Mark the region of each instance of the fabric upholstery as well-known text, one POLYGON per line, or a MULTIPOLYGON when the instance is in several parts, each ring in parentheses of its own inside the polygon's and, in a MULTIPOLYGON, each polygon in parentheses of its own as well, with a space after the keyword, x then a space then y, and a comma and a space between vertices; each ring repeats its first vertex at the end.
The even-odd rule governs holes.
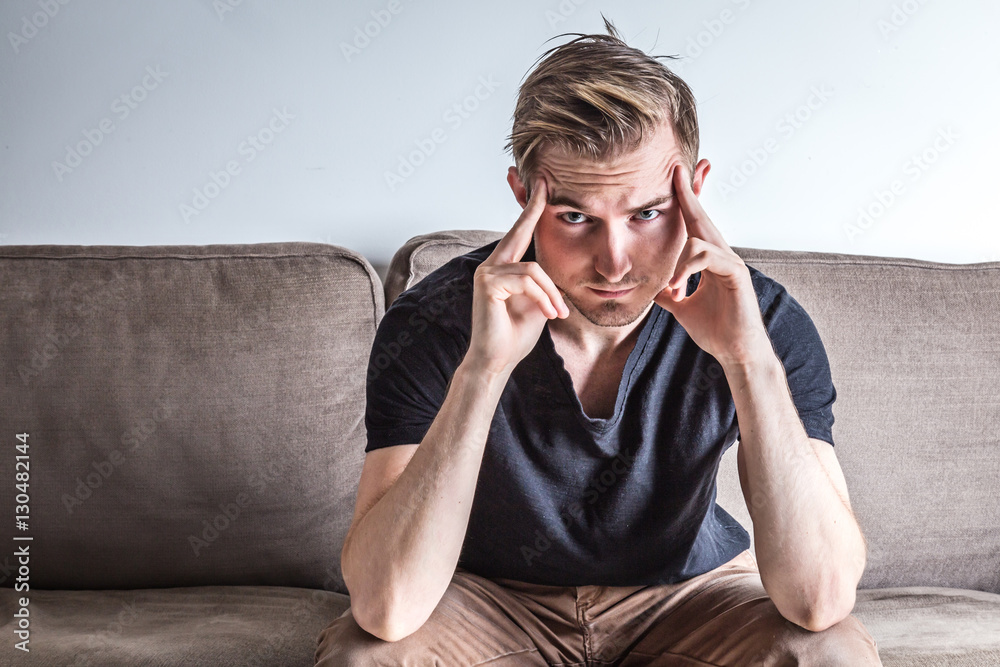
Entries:
MULTIPOLYGON (((2 480, 14 480, 13 434, 29 432, 31 471, 29 531, 16 531, 10 519, 0 526, 0 540, 12 546, 14 534, 31 536, 32 654, 13 650, 17 564, 11 547, 0 558, 0 631, 10 639, 0 651, 0 665, 311 665, 318 632, 348 608, 338 555, 351 518, 364 451, 364 377, 376 327, 391 299, 447 260, 501 237, 495 230, 458 230, 415 236, 395 254, 383 288, 366 258, 346 248, 313 243, 182 246, 0 246, 0 430, 11 454, 0 459, 2 480)), ((784 285, 812 317, 825 343, 838 393, 834 433, 854 508, 870 545, 869 560, 853 612, 876 637, 884 665, 1000 665, 1000 500, 995 493, 1000 470, 1000 408, 994 390, 1000 379, 1000 263, 955 265, 896 258, 734 248, 746 261, 784 285)), ((734 447, 719 468, 719 502, 753 534, 738 480, 734 447)), ((14 515, 15 489, 0 484, 0 507, 14 515)))
POLYGON ((1000 595, 976 591, 945 588, 918 587, 859 589, 853 614, 862 622, 876 640, 884 667, 981 667, 1000 664, 1000 595))
MULTIPOLYGON (((0 665, 79 667, 133 667, 140 665, 260 666, 305 667, 312 666, 317 637, 324 627, 348 608, 350 599, 341 593, 305 588, 262 586, 210 586, 202 587, 101 591, 31 591, 32 634, 29 654, 14 649, 10 628, 4 628, 6 640, 0 650, 0 665)), ((0 588, 0 612, 6 622, 15 611, 13 590, 0 588)))
MULTIPOLYGON (((962 588, 1000 593, 1000 499, 996 492, 1000 469, 1000 406, 995 392, 1000 376, 1000 262, 968 265, 939 263, 912 259, 733 247, 743 260, 785 286, 812 318, 826 346, 838 399, 834 406, 836 451, 847 480, 851 503, 869 545, 869 558, 860 588, 922 585, 962 588)), ((451 230, 414 237, 396 253, 387 276, 387 303, 446 261, 503 236, 502 232, 484 230, 451 230)), ((719 474, 719 503, 754 534, 738 478, 735 446, 724 455, 719 474)))
POLYGON ((351 519, 364 450, 364 373, 377 324, 384 311, 382 285, 368 262, 355 251, 316 242, 193 246, 0 246, 0 373, 0 428, 9 454, 0 459, 0 506, 6 509, 0 540, 13 545, 13 434, 29 432, 31 476, 30 535, 32 589, 119 589, 225 585, 300 586, 346 593, 339 567, 340 549, 351 519))

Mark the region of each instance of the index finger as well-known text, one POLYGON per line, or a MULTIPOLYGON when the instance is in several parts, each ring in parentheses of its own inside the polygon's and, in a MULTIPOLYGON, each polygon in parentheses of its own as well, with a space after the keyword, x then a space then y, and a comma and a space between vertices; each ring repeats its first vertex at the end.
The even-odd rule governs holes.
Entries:
POLYGON ((674 185, 681 208, 682 213, 689 237, 699 238, 722 248, 729 248, 722 235, 712 222, 692 190, 689 176, 686 165, 678 164, 674 170, 674 185))
POLYGON ((522 212, 511 228, 500 241, 490 256, 483 262, 494 264, 514 263, 519 261, 524 254, 530 244, 535 227, 547 202, 547 186, 543 176, 538 176, 535 181, 535 186, 532 190, 530 198, 522 212))

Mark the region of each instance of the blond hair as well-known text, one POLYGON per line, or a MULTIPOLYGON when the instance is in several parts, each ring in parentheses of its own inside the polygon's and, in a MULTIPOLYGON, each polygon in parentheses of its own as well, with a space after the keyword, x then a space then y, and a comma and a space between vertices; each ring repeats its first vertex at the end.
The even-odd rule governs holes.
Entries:
POLYGON ((548 147, 561 148, 582 158, 595 161, 614 160, 634 150, 665 121, 669 122, 691 175, 698 157, 699 135, 695 98, 687 84, 655 58, 672 58, 676 56, 651 56, 626 44, 613 25, 602 15, 608 35, 565 33, 579 35, 576 39, 547 51, 538 60, 546 59, 522 82, 513 117, 513 129, 503 150, 511 150, 519 176, 528 189, 537 171, 540 151, 548 147))

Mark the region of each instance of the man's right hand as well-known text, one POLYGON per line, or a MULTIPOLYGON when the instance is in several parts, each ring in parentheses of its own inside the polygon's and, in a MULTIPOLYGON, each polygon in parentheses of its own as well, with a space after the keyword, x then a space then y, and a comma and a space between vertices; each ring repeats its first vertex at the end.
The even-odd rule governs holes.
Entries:
POLYGON ((540 176, 528 202, 518 219, 500 241, 490 256, 475 271, 470 345, 464 361, 487 372, 499 375, 508 374, 531 351, 548 319, 569 316, 569 309, 555 284, 536 262, 520 262, 531 241, 534 229, 545 207, 547 199, 547 184, 540 176))

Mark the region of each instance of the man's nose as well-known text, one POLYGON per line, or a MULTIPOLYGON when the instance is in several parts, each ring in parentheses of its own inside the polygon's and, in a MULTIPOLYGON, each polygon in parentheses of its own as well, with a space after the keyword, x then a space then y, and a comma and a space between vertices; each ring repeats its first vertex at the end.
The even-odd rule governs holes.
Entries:
POLYGON ((611 284, 617 284, 631 270, 630 249, 630 233, 627 229, 613 225, 604 225, 602 232, 598 236, 598 246, 595 250, 596 254, 595 269, 611 284))

